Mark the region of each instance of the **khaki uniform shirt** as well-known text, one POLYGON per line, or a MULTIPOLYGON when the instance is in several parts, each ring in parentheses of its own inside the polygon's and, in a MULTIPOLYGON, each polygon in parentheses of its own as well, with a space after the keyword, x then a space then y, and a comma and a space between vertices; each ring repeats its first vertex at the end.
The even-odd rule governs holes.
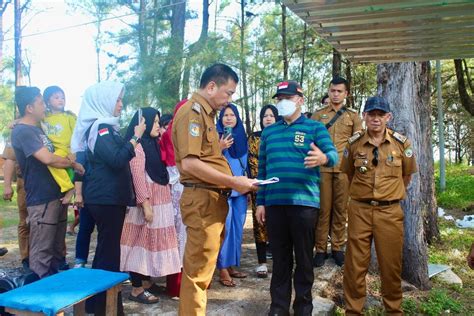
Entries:
MULTIPOLYGON (((174 148, 176 164, 180 174, 180 181, 183 183, 206 183, 183 170, 181 166, 181 161, 188 156, 195 156, 203 162, 218 171, 227 175, 233 175, 227 161, 223 155, 219 145, 219 138, 215 124, 215 120, 216 112, 203 97, 195 92, 190 99, 178 110, 173 121, 172 137, 174 148)), ((207 185, 213 186, 211 183, 207 185)))
POLYGON ((375 157, 374 150, 376 147, 366 132, 359 136, 355 136, 349 140, 349 144, 344 151, 341 166, 341 171, 348 174, 349 179, 352 179, 349 193, 351 198, 357 200, 366 200, 389 201, 400 200, 404 198, 406 189, 403 180, 403 176, 408 176, 416 172, 416 162, 410 141, 404 136, 392 131, 387 128, 384 139, 378 148, 378 160, 377 167, 374 162, 375 157))
MULTIPOLYGON (((320 167, 320 172, 340 172, 340 163, 342 159, 342 154, 349 138, 356 132, 362 130, 362 121, 358 114, 355 110, 347 108, 347 110, 343 113, 329 129, 328 131, 335 146, 338 152, 339 159, 338 164, 333 167, 320 167)), ((311 119, 319 121, 325 124, 329 123, 336 114, 336 112, 331 105, 318 110, 311 116, 311 119)))
POLYGON ((21 172, 18 162, 17 164, 15 153, 10 141, 8 141, 5 146, 2 156, 3 159, 8 160, 6 159, 15 161, 15 168, 16 176, 21 178, 21 172))

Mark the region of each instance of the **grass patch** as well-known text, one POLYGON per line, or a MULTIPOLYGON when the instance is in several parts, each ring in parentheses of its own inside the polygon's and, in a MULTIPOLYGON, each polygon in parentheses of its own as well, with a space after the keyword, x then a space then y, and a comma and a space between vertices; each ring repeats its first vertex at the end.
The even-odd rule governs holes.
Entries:
POLYGON ((467 265, 466 258, 471 245, 474 241, 474 229, 460 229, 455 226, 454 222, 439 218, 440 241, 430 245, 428 251, 430 263, 435 263, 444 264, 452 267, 453 272, 457 274, 463 281, 463 287, 446 284, 434 278, 433 281, 433 287, 427 300, 420 305, 420 310, 423 314, 432 315, 446 314, 445 310, 437 314, 440 309, 448 310, 452 313, 461 313, 474 310, 474 302, 472 299, 474 296, 474 274, 467 265), (458 303, 463 308, 458 312, 458 303), (453 301, 447 299, 450 297, 453 301))
POLYGON ((470 170, 473 168, 463 164, 456 165, 452 164, 446 165, 446 190, 441 193, 439 186, 439 164, 435 164, 435 172, 436 196, 439 206, 448 209, 467 209, 474 206, 474 175, 471 175, 470 170))
MULTIPOLYGON (((3 195, 4 187, 2 181, 0 184, 0 229, 6 228, 18 225, 19 221, 17 202, 16 198, 17 196, 16 187, 15 183, 13 187, 15 192, 12 201, 7 201, 3 200, 3 195)), ((68 210, 68 223, 72 222, 74 219, 74 214, 72 210, 68 210)))
POLYGON ((0 228, 6 228, 12 226, 16 226, 19 220, 18 217, 18 212, 16 198, 16 183, 13 188, 15 192, 12 201, 7 201, 3 200, 3 196, 4 188, 3 181, 0 185, 0 228))

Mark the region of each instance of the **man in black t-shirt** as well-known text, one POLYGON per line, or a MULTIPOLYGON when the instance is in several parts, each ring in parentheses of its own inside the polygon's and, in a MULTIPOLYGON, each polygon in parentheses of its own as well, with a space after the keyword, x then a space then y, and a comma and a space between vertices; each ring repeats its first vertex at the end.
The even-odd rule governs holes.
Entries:
POLYGON ((68 158, 64 158, 53 154, 54 148, 47 137, 39 126, 45 115, 45 106, 39 89, 35 87, 18 87, 15 93, 15 99, 21 118, 12 130, 12 145, 23 176, 25 185, 28 216, 30 227, 30 268, 41 278, 48 276, 57 272, 62 259, 67 220, 67 205, 63 205, 60 200, 62 196, 58 185, 53 178, 47 167, 66 168, 72 167, 81 173, 84 171, 81 165, 68 158))

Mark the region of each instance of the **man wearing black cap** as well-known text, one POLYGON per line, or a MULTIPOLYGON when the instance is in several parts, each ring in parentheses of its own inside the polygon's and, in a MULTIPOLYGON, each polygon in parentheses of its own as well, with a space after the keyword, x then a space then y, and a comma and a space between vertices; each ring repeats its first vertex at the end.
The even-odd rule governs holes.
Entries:
POLYGON ((349 194, 351 198, 348 210, 348 238, 344 271, 344 292, 347 315, 358 315, 362 313, 366 295, 366 283, 365 279, 370 259, 372 239, 374 242, 381 274, 383 302, 387 313, 391 314, 402 315, 401 304, 402 299, 401 280, 403 237, 403 222, 404 214, 399 201, 405 198, 405 191, 411 179, 411 175, 416 171, 416 163, 410 141, 404 136, 387 128, 386 124, 391 119, 390 106, 382 97, 371 97, 366 102, 363 115, 367 128, 365 132, 358 133, 349 139, 347 147, 344 151, 341 167, 342 172, 347 173, 350 183, 349 194))
POLYGON ((293 305, 294 315, 311 315, 313 306, 311 290, 314 280, 312 261, 316 222, 320 205, 319 198, 319 168, 324 165, 333 166, 337 163, 338 155, 328 132, 322 123, 308 119, 300 112, 304 101, 302 88, 294 81, 286 81, 277 85, 277 91, 274 97, 279 102, 275 105, 283 119, 265 128, 261 134, 258 171, 258 179, 279 178, 279 182, 260 187, 257 193, 257 204, 256 217, 260 223, 266 222, 266 225, 273 257, 273 272, 270 288, 271 300, 270 315, 289 315, 292 289, 292 278, 294 278, 295 299, 293 305), (295 257, 296 265, 293 277, 293 257, 295 257))

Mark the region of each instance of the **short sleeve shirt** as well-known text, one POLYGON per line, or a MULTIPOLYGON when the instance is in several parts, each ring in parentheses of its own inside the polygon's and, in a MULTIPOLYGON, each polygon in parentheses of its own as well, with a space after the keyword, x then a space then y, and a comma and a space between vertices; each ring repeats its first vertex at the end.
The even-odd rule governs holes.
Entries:
POLYGON ((76 122, 76 117, 73 113, 69 112, 60 112, 62 113, 48 114, 44 120, 43 129, 45 133, 51 141, 55 148, 55 151, 59 149, 66 153, 70 153, 70 143, 76 122))
POLYGON ((61 197, 60 188, 54 180, 46 165, 41 162, 34 157, 35 153, 45 146, 50 152, 54 152, 54 148, 42 129, 38 127, 19 123, 13 128, 12 135, 12 144, 18 164, 19 163, 25 184, 26 198, 27 207, 46 203, 61 197))
POLYGON ((9 160, 15 161, 15 168, 16 176, 20 178, 22 177, 21 175, 21 171, 18 163, 16 160, 15 153, 11 143, 11 140, 9 139, 5 146, 4 151, 2 155, 2 158, 6 160, 8 159, 9 160))
POLYGON ((367 133, 365 133, 357 140, 353 143, 347 146, 343 154, 343 160, 341 166, 341 171, 347 173, 351 181, 349 193, 352 199, 359 200, 368 200, 389 201, 400 200, 404 198, 406 189, 404 185, 403 178, 416 172, 416 162, 410 141, 398 133, 400 141, 392 135, 395 133, 387 128, 384 141, 377 148, 371 141, 367 133))
POLYGON ((181 166, 181 162, 184 158, 192 156, 196 157, 209 166, 222 173, 228 175, 233 175, 227 161, 223 155, 219 145, 219 138, 215 124, 215 119, 216 113, 205 99, 195 92, 190 99, 179 109, 174 118, 172 134, 176 163, 178 169, 180 173, 180 181, 183 183, 204 183, 203 181, 184 171, 181 166))
MULTIPOLYGON (((328 130, 332 140, 338 152, 339 160, 338 164, 333 167, 321 167, 321 172, 340 172, 340 163, 342 159, 342 154, 349 138, 356 132, 362 130, 362 121, 357 112, 352 109, 346 109, 346 110, 328 130)), ((319 121, 325 125, 330 122, 337 112, 331 105, 328 106, 316 111, 311 117, 311 119, 319 121)))

